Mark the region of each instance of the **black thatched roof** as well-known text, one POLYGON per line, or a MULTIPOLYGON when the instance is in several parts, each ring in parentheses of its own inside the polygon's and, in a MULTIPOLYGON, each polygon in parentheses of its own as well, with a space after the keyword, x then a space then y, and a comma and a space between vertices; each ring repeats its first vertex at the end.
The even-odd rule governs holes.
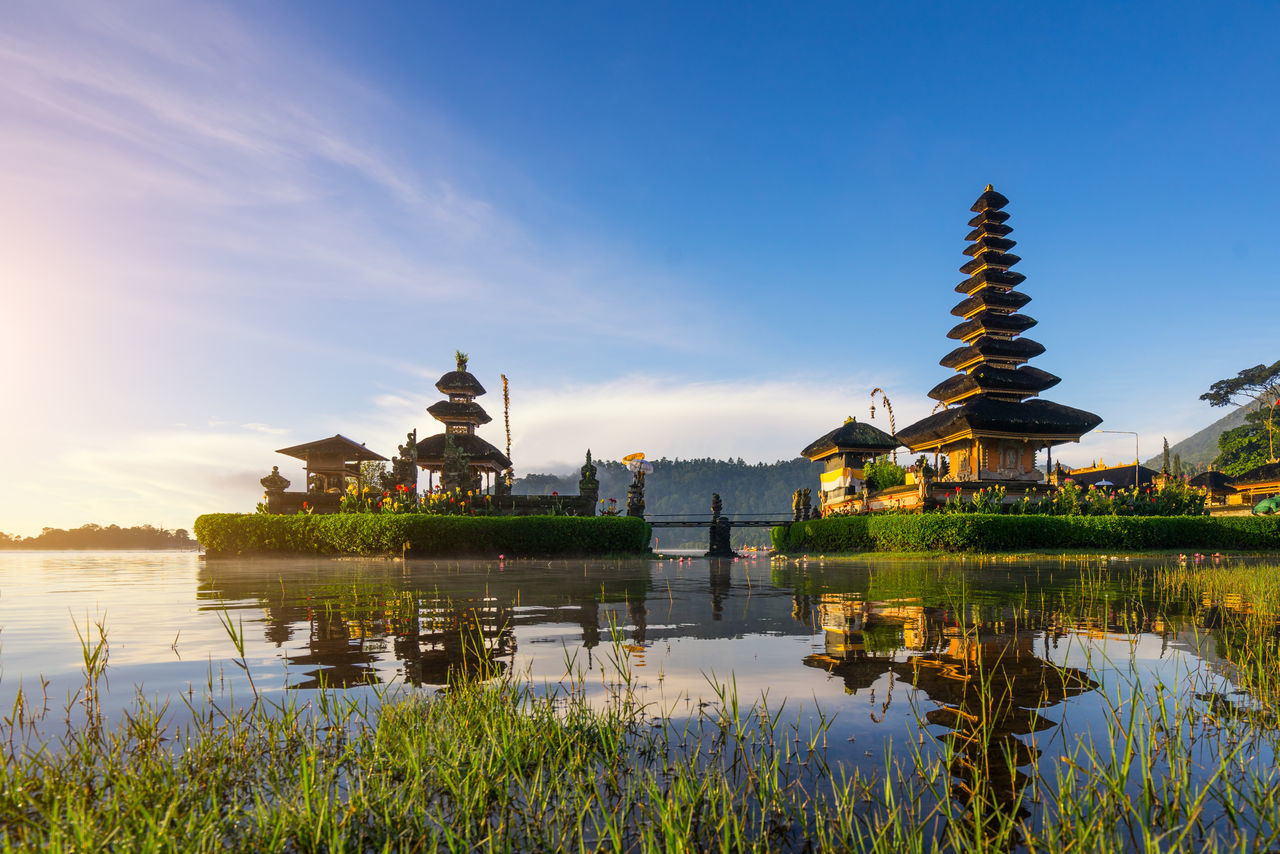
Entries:
POLYGON ((871 425, 853 420, 847 422, 811 443, 800 452, 802 456, 811 459, 834 450, 844 452, 855 452, 860 451, 877 454, 895 449, 901 444, 892 436, 871 425))
POLYGON ((943 367, 956 368, 963 364, 968 364, 978 357, 997 361, 1022 362, 1041 354, 1045 351, 1045 347, 1032 339, 1020 337, 1013 339, 1006 339, 987 336, 980 336, 969 345, 960 347, 947 354, 940 362, 943 367))
POLYGON ((971 207, 971 211, 976 212, 981 212, 994 210, 998 210, 1009 204, 1009 199, 988 185, 985 191, 975 202, 971 207))
POLYGON ((979 309, 996 309, 1012 312, 1021 308, 1031 301, 1031 296, 1019 291, 1009 291, 992 288, 983 288, 973 295, 962 301, 952 309, 951 314, 960 317, 964 317, 979 309))
POLYGON ((1002 222, 988 222, 984 221, 977 224, 975 228, 966 236, 966 240, 978 240, 984 235, 1006 236, 1012 232, 1013 228, 1002 222))
POLYGON ((462 370, 456 370, 444 374, 436 384, 436 388, 442 393, 451 394, 466 394, 477 396, 485 394, 485 389, 470 372, 462 370))
POLYGON ((1260 483, 1280 481, 1280 462, 1266 463, 1233 478, 1233 484, 1237 487, 1260 483))
POLYGON ((1188 480, 1188 484, 1193 487, 1206 488, 1213 492, 1235 492, 1233 484, 1234 478, 1221 471, 1213 470, 1196 474, 1188 480))
POLYGON ((426 409, 433 417, 440 421, 467 422, 478 425, 489 423, 492 419, 478 403, 468 402, 439 401, 426 409))
POLYGON ((443 463, 446 440, 446 436, 451 436, 456 446, 460 448, 472 464, 489 464, 500 469, 509 467, 512 463, 500 450, 478 436, 471 434, 449 434, 441 433, 422 439, 417 445, 417 457, 420 465, 429 464, 436 468, 443 463))
POLYGON ((983 364, 969 373, 956 374, 936 386, 927 395, 935 400, 948 401, 978 391, 986 393, 1004 394, 1023 397, 1043 391, 1059 383, 1061 378, 1035 367, 1025 366, 1011 370, 983 364))
POLYGON ((276 452, 306 461, 311 456, 335 457, 341 455, 344 462, 353 461, 386 461, 388 459, 368 449, 363 445, 339 434, 332 437, 277 450, 276 452))
POLYGON ((984 266, 990 266, 1000 268, 1008 268, 1014 266, 1022 260, 1020 256, 1002 253, 994 250, 988 250, 980 254, 959 268, 960 272, 970 275, 977 271, 984 266))
POLYGON ((984 223, 988 222, 1000 224, 1004 223, 1010 218, 1010 214, 1004 211, 990 210, 980 212, 969 220, 968 223, 971 227, 978 227, 984 223))
POLYGON ((975 241, 963 249, 963 254, 973 257, 984 251, 994 250, 1000 252, 1005 252, 1017 245, 1016 241, 984 232, 975 237, 966 238, 975 241))
POLYGON ((1036 325, 1038 321, 1026 315, 987 311, 982 311, 952 328, 947 334, 948 339, 965 340, 979 333, 993 332, 1009 335, 1016 335, 1036 325))
POLYGON ((1092 413, 1044 400, 1036 399, 1020 402, 1004 401, 980 396, 955 407, 933 414, 897 432, 896 439, 914 451, 919 447, 969 430, 1014 433, 1032 438, 1043 437, 1079 436, 1091 430, 1103 421, 1100 417, 1092 413))
POLYGON ((957 285, 954 290, 959 293, 970 294, 986 285, 993 285, 1003 287, 1013 287, 1025 281, 1026 276, 1018 272, 989 268, 980 271, 957 285))

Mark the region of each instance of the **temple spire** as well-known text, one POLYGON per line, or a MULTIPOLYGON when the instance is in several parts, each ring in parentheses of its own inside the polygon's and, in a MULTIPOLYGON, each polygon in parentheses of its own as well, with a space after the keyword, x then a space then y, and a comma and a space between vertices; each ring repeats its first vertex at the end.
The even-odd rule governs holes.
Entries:
POLYGON ((970 244, 963 253, 971 258, 959 270, 970 276, 955 289, 966 296, 950 312, 962 320, 947 335, 964 343, 941 360, 942 366, 954 368, 958 373, 929 391, 929 396, 950 405, 981 395, 1008 401, 1021 401, 1059 383, 1059 377, 1023 364, 1045 350, 1036 342, 1019 336, 1036 324, 1036 320, 1018 311, 1032 299, 1027 294, 1013 289, 1026 280, 1022 274, 1010 271, 1022 258, 1009 252, 1017 243, 1009 237, 1008 213, 1002 210, 1010 201, 989 184, 970 209, 976 214, 969 223, 973 228, 965 238, 970 244))

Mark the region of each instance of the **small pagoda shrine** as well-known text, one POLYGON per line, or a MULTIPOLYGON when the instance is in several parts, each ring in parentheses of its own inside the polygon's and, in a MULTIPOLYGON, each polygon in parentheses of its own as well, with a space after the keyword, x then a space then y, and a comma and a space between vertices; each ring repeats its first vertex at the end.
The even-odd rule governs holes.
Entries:
POLYGON ((974 204, 965 253, 971 259, 959 269, 968 277, 954 289, 964 297, 951 312, 962 320, 947 334, 961 345, 943 357, 940 364, 957 372, 928 393, 945 408, 897 432, 896 438, 914 453, 934 453, 947 458, 945 481, 970 485, 975 489, 998 482, 1013 490, 1024 490, 1045 477, 1036 467, 1037 451, 1077 440, 1102 422, 1098 415, 1038 398, 1039 394, 1060 382, 1058 377, 1025 363, 1046 350, 1042 345, 1021 335, 1038 322, 1019 312, 1031 299, 1017 288, 1026 277, 1010 269, 1022 259, 1008 251, 1014 247, 1005 207, 1009 200, 989 185, 974 204))
POLYGON ((345 491, 348 479, 359 480, 361 476, 360 463, 367 461, 387 461, 387 458, 344 436, 337 434, 332 437, 282 449, 276 452, 304 461, 308 492, 338 494, 345 491))
POLYGON ((303 510, 320 513, 338 512, 341 496, 350 480, 363 487, 360 464, 367 461, 386 461, 387 458, 344 436, 337 434, 331 437, 278 450, 282 454, 301 460, 305 463, 306 491, 287 492, 291 482, 279 474, 278 467, 273 467, 272 473, 260 481, 265 490, 265 504, 269 513, 295 513, 303 510))
POLYGON ((449 397, 428 407, 428 414, 445 425, 445 431, 418 441, 416 448, 418 466, 431 474, 440 473, 439 484, 446 491, 484 489, 490 477, 495 483, 503 471, 511 466, 511 460, 497 448, 477 435, 476 428, 492 420, 475 398, 486 393, 484 387, 467 369, 468 355, 458 351, 456 370, 444 374, 436 384, 437 390, 449 397))
POLYGON ((824 463, 824 470, 820 474, 821 487, 819 509, 821 515, 856 512, 861 509, 861 497, 865 490, 864 467, 868 460, 892 451, 900 444, 894 437, 869 424, 861 423, 851 416, 840 426, 812 442, 801 451, 801 455, 812 461, 824 463))

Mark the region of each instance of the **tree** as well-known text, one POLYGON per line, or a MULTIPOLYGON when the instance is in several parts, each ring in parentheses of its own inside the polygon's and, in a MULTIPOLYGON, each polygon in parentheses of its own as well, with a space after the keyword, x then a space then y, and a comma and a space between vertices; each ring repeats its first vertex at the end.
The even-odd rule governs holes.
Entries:
POLYGON ((387 469, 386 463, 382 461, 366 460, 360 463, 361 480, 364 485, 376 490, 383 490, 387 488, 383 485, 391 476, 387 469))
POLYGON ((1264 406, 1270 406, 1280 395, 1280 360, 1269 366, 1262 364, 1240 371, 1236 377, 1217 381, 1211 384, 1209 391, 1201 395, 1199 399, 1208 401, 1212 406, 1219 407, 1235 404, 1243 405, 1250 400, 1264 406))
POLYGON ((1170 472, 1170 449, 1167 437, 1163 437, 1162 466, 1162 472, 1170 472))
POLYGON ((1180 453, 1176 453, 1173 457, 1172 469, 1169 469, 1173 476, 1179 478, 1183 476, 1183 463, 1180 453))
POLYGON ((1248 414, 1245 425, 1221 433, 1218 440, 1219 453, 1214 462, 1215 466, 1228 475, 1242 474, 1269 461, 1268 422, 1274 411, 1273 405, 1280 397, 1280 361, 1270 365, 1261 364, 1242 370, 1234 377, 1214 382, 1201 398, 1216 407, 1232 405, 1255 405, 1256 409, 1248 414))

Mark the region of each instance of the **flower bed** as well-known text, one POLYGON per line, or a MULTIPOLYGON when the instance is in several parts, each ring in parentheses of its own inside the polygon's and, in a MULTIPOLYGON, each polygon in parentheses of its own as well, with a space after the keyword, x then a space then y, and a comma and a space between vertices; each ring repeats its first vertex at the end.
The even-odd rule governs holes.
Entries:
POLYGON ((975 513, 928 513, 868 516, 835 516, 773 528, 771 538, 775 548, 789 552, 903 551, 969 551, 978 552, 1044 549, 1113 549, 1138 551, 1152 549, 1215 549, 1280 550, 1280 518, 1256 517, 1215 518, 1202 516, 1029 516, 975 513))

